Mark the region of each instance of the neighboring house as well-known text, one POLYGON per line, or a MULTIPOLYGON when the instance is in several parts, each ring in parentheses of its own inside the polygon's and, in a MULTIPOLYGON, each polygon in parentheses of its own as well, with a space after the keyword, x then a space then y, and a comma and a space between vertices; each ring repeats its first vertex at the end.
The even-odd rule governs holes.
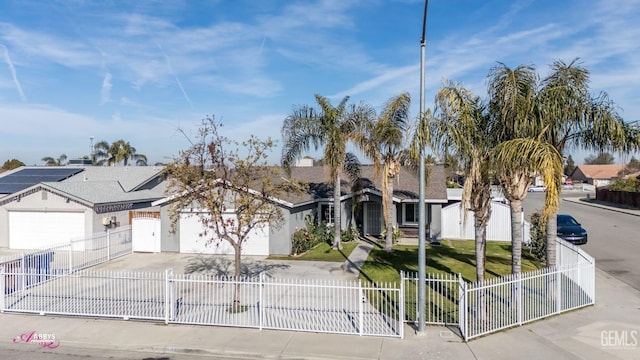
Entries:
MULTIPOLYGON (((308 217, 317 223, 324 222, 332 224, 334 219, 333 198, 333 187, 326 180, 326 170, 320 166, 300 166, 291 168, 291 178, 308 183, 309 187, 306 193, 299 195, 288 195, 274 202, 275 206, 280 206, 284 214, 284 224, 279 228, 267 227, 253 233, 243 246, 243 255, 288 255, 291 251, 291 238, 296 229, 305 227, 308 217)), ((361 166, 361 178, 364 188, 354 195, 351 191, 351 184, 343 179, 340 197, 341 201, 341 228, 345 229, 355 224, 363 235, 379 236, 383 228, 383 221, 380 186, 380 176, 375 176, 373 165, 361 166)), ((161 238, 157 246, 163 251, 169 251, 185 253, 206 253, 229 254, 233 253, 232 247, 222 243, 217 246, 207 243, 207 239, 199 237, 203 227, 196 216, 189 216, 194 211, 186 208, 176 225, 175 232, 171 232, 169 209, 171 198, 167 197, 152 204, 160 207, 161 217, 161 238)), ((414 231, 417 235, 418 217, 419 180, 416 173, 403 169, 394 180, 393 211, 394 225, 404 231, 414 231)), ((429 177, 426 183, 425 198, 427 212, 426 217, 428 236, 440 239, 440 214, 442 205, 447 203, 444 168, 438 165, 428 167, 429 177)))
POLYGON ((88 237, 95 233, 130 224, 135 211, 154 211, 150 203, 163 197, 165 187, 162 167, 81 167, 65 166, 63 167, 22 167, 0 175, 0 207, 0 248, 25 249, 36 249, 66 242, 75 239, 88 237))
POLYGON ((608 164, 603 164, 599 165, 578 165, 571 174, 570 177, 574 182, 580 182, 590 184, 599 187, 606 186, 613 182, 613 180, 619 178, 619 173, 624 167, 624 165, 608 164))

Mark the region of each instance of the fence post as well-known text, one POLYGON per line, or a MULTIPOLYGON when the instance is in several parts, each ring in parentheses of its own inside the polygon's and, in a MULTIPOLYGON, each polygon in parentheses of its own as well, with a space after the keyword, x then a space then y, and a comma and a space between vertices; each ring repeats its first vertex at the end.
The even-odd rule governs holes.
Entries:
POLYGON ((363 311, 363 303, 365 298, 364 297, 362 286, 362 280, 358 280, 358 292, 359 314, 359 336, 363 335, 364 318, 363 311))
POLYGON ((523 323, 523 305, 522 286, 523 288, 521 273, 517 273, 519 274, 516 274, 516 285, 517 317, 517 321, 518 325, 522 325, 523 323))
POLYGON ((563 312, 562 311, 562 296, 561 292, 562 288, 561 283, 562 278, 560 268, 556 267, 555 266, 556 277, 555 275, 556 280, 556 284, 555 288, 556 292, 556 307, 557 313, 563 312))
POLYGON ((107 261, 110 261, 111 259, 111 247, 110 236, 110 232, 107 228, 106 240, 107 244, 107 261))
POLYGON ((20 283, 19 290, 23 290, 26 289, 27 281, 27 270, 25 262, 26 259, 23 251, 21 254, 21 258, 20 265, 21 263, 20 270, 21 273, 20 278, 20 283))
POLYGON ((263 292, 264 272, 260 272, 259 277, 259 294, 258 305, 259 325, 259 329, 262 330, 263 328, 264 315, 263 306, 263 292))
POLYGON ((467 297, 466 284, 462 278, 461 274, 457 274, 459 287, 459 302, 458 309, 459 313, 458 318, 458 323, 462 336, 465 341, 467 340, 467 328, 466 315, 467 307, 466 303, 467 297))
POLYGON ((3 293, 0 293, 0 313, 4 313, 5 305, 5 296, 8 292, 6 288, 6 284, 5 277, 6 279, 5 270, 5 264, 1 262, 0 267, 0 289, 3 293))
POLYGON ((172 268, 170 268, 165 270, 165 323, 167 324, 171 321, 175 319, 175 291, 173 279, 174 277, 172 268))
POLYGON ((405 302, 404 298, 405 294, 404 283, 405 282, 404 277, 404 273, 405 272, 401 271, 401 276, 399 294, 399 329, 400 333, 399 334, 401 339, 404 339, 404 332, 405 312, 405 302))
POLYGON ((69 242, 68 249, 68 273, 71 274, 73 273, 73 241, 70 240, 69 242))

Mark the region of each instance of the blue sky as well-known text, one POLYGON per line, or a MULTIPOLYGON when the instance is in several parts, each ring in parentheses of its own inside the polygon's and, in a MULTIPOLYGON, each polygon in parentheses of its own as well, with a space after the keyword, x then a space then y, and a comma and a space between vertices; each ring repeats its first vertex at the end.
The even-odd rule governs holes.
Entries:
MULTIPOLYGON (((378 109, 391 97, 407 90, 413 97, 412 117, 418 116, 420 46, 423 0, 304 0, 164 1, 0 0, 0 163, 14 157, 30 165, 42 165, 41 157, 64 154, 73 159, 89 154, 90 141, 126 139, 152 162, 166 162, 189 145, 178 129, 194 134, 201 119, 213 113, 224 124, 223 133, 232 139, 244 140, 251 134, 281 140, 280 129, 283 120, 295 105, 314 104, 314 93, 329 97, 335 103, 348 94, 354 104, 364 100, 378 109)), ((558 59, 568 61, 578 58, 591 72, 591 90, 595 94, 605 90, 616 103, 625 121, 640 120, 640 47, 640 0, 510 1, 433 1, 429 3, 426 57, 426 107, 432 107, 434 93, 444 80, 455 80, 484 97, 488 70, 499 61, 511 67, 533 63, 541 76, 546 76, 549 64, 558 59)), ((588 153, 573 150, 573 158, 580 164, 588 153)), ((271 157, 274 163, 280 159, 279 147, 271 157)))

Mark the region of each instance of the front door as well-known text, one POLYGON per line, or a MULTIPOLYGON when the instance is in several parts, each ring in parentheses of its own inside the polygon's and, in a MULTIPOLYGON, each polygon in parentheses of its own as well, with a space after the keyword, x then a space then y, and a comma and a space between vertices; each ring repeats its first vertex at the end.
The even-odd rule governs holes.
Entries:
POLYGON ((381 204, 373 202, 368 202, 364 204, 365 218, 365 225, 364 234, 372 236, 380 236, 382 228, 382 211, 381 204))

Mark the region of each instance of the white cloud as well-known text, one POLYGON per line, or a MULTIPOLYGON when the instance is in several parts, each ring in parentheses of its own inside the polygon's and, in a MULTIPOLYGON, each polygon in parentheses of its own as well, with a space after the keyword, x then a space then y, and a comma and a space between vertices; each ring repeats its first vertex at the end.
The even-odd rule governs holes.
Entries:
POLYGON ((13 82, 20 96, 21 100, 25 103, 27 102, 27 99, 24 93, 21 85, 18 79, 16 71, 13 63, 10 57, 8 50, 4 45, 0 44, 0 45, 4 50, 4 57, 5 61, 8 66, 12 76, 13 82))
POLYGON ((107 72, 104 77, 102 84, 100 105, 103 105, 110 101, 111 92, 112 86, 111 80, 112 76, 110 72, 107 72))

